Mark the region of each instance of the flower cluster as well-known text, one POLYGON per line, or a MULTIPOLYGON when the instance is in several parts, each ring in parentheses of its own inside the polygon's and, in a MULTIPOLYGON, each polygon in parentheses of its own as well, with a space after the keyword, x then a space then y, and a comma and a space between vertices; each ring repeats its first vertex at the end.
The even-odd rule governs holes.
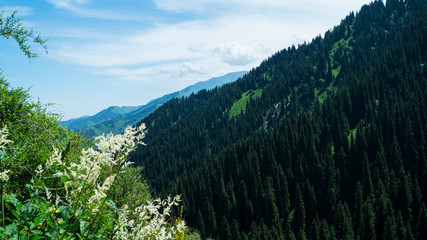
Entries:
MULTIPOLYGON (((5 148, 7 144, 12 142, 12 141, 7 139, 8 133, 8 131, 7 126, 2 129, 0 129, 0 150, 5 148)), ((9 179, 9 175, 10 170, 4 169, 0 169, 0 181, 5 182, 7 182, 9 179)), ((1 167, 3 167, 2 165, 1 167)))
MULTIPOLYGON (((55 149, 49 159, 37 168, 29 186, 31 193, 30 199, 23 201, 33 208, 37 206, 38 211, 27 213, 20 210, 25 209, 12 194, 6 197, 11 205, 21 206, 15 212, 23 215, 27 214, 24 218, 35 220, 22 227, 28 229, 26 234, 37 235, 42 237, 50 236, 56 239, 71 239, 75 238, 96 239, 174 239, 177 234, 183 233, 186 227, 184 221, 174 222, 168 222, 166 218, 170 217, 172 207, 178 205, 180 201, 180 196, 170 197, 165 200, 157 199, 152 201, 148 201, 143 205, 131 210, 127 205, 117 208, 113 198, 108 197, 118 175, 122 174, 131 164, 128 160, 128 154, 136 148, 137 144, 144 144, 140 141, 144 136, 144 125, 138 128, 127 127, 124 134, 101 136, 96 138, 96 148, 84 149, 76 160, 66 159, 66 152, 55 149), (49 186, 46 182, 53 178, 55 187, 49 186)), ((2 129, 0 133, 0 148, 8 143, 6 139, 7 130, 2 129)), ((0 178, 7 180, 7 170, 0 174, 0 178)), ((18 224, 26 224, 22 222, 18 224)))
POLYGON ((8 172, 9 174, 10 170, 4 170, 4 171, 0 173, 0 181, 7 182, 9 179, 8 172))
POLYGON ((168 229, 164 227, 169 224, 166 219, 170 214, 171 207, 178 204, 180 200, 180 196, 177 196, 173 199, 169 197, 165 200, 157 199, 153 201, 149 201, 148 204, 136 208, 135 210, 131 211, 125 207, 120 213, 119 217, 120 225, 117 225, 116 229, 119 239, 153 239, 153 237, 160 240, 167 239, 174 239, 177 233, 183 232, 185 228, 185 222, 183 221, 168 229))
POLYGON ((6 125, 3 129, 0 129, 0 149, 4 149, 7 144, 12 142, 12 141, 7 139, 8 134, 8 130, 6 125))

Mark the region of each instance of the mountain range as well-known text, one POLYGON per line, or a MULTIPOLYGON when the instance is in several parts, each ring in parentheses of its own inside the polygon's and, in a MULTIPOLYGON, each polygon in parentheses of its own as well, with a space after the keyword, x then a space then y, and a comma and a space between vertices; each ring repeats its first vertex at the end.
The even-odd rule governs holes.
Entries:
POLYGON ((163 96, 153 100, 144 105, 138 106, 112 106, 92 116, 85 116, 60 122, 62 125, 74 131, 79 131, 84 137, 88 138, 110 133, 117 134, 122 133, 127 125, 134 125, 139 121, 151 113, 164 103, 174 98, 180 98, 189 96, 202 90, 209 90, 234 81, 246 74, 246 71, 239 71, 226 74, 222 76, 212 78, 206 81, 199 82, 183 89, 163 96))

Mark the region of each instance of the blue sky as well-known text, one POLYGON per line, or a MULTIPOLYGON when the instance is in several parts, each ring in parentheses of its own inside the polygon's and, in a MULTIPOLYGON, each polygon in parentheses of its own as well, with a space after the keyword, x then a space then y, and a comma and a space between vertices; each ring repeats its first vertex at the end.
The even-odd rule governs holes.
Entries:
POLYGON ((142 105, 155 98, 184 88, 194 83, 235 71, 248 70, 257 66, 260 62, 281 49, 307 41, 338 24, 351 11, 358 11, 362 5, 371 2, 367 0, 152 0, 0 0, 0 9, 4 10, 6 15, 16 9, 24 24, 48 39, 48 55, 41 47, 35 46, 31 50, 40 54, 39 58, 29 61, 20 51, 16 43, 11 40, 0 39, 0 67, 4 75, 14 87, 29 88, 34 101, 40 100, 43 104, 53 103, 49 110, 62 114, 64 120, 85 115, 92 115, 110 106, 126 106, 142 105))

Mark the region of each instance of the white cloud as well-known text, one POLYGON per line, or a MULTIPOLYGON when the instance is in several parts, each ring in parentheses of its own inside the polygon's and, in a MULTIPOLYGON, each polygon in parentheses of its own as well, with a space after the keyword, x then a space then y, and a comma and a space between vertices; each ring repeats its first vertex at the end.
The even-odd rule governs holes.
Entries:
POLYGON ((46 0, 47 2, 52 4, 57 8, 65 9, 75 14, 83 17, 100 19, 117 20, 140 20, 139 16, 128 14, 122 14, 112 11, 108 10, 104 10, 84 8, 79 5, 84 5, 90 2, 90 0, 46 0))
POLYGON ((83 4, 88 3, 88 0, 45 0, 49 3, 53 4, 55 7, 60 8, 70 9, 74 8, 74 4, 83 4))
POLYGON ((194 78, 198 79, 205 75, 207 71, 203 66, 194 63, 188 62, 183 62, 179 63, 175 63, 158 65, 148 66, 149 67, 133 68, 120 67, 114 68, 107 68, 95 71, 94 73, 98 75, 102 75, 113 76, 117 77, 123 80, 143 82, 147 83, 158 82, 169 82, 178 80, 185 81, 190 81, 194 78))
POLYGON ((216 10, 226 10, 242 8, 246 9, 254 7, 269 7, 276 6, 274 7, 282 6, 285 1, 263 0, 264 1, 248 0, 183 0, 179 1, 171 0, 153 0, 158 8, 161 9, 174 12, 204 12, 216 10))
POLYGON ((107 32, 103 29, 95 28, 81 28, 63 27, 59 29, 57 28, 46 28, 43 32, 44 35, 49 36, 49 38, 54 38, 50 44, 55 44, 55 38, 61 38, 61 42, 56 42, 61 45, 65 45, 69 42, 75 41, 79 41, 86 44, 103 42, 108 41, 115 41, 120 38, 118 35, 112 35, 111 32, 107 32))
POLYGON ((240 66, 244 66, 260 59, 266 56, 272 52, 270 49, 266 48, 261 44, 258 44, 254 46, 243 46, 238 43, 234 42, 230 42, 210 50, 221 57, 223 62, 227 63, 231 65, 240 66))
POLYGON ((126 37, 120 38, 112 38, 92 44, 83 44, 79 41, 73 44, 64 45, 56 51, 52 50, 51 56, 61 61, 80 65, 96 67, 108 67, 182 60, 186 61, 216 57, 232 65, 246 65, 251 63, 258 62, 272 53, 294 43, 291 37, 296 33, 298 37, 308 40, 324 30, 321 27, 307 23, 294 23, 259 15, 247 16, 234 16, 230 15, 212 20, 197 21, 168 25, 159 25, 155 28, 126 37))
POLYGON ((245 66, 252 63, 257 62, 261 59, 269 55, 273 52, 271 49, 266 47, 261 44, 243 45, 237 42, 233 41, 227 42, 218 42, 218 44, 210 45, 201 45, 189 46, 188 51, 211 57, 216 57, 224 63, 228 64, 232 66, 245 66))
POLYGON ((153 0, 157 7, 160 9, 173 12, 183 12, 206 13, 215 14, 216 11, 241 11, 246 12, 251 11, 262 12, 267 10, 282 11, 286 10, 304 12, 316 12, 323 11, 328 12, 328 8, 343 11, 355 10, 359 8, 364 4, 369 2, 369 0, 299 0, 298 1, 292 0, 182 0, 178 1, 174 0, 153 0))

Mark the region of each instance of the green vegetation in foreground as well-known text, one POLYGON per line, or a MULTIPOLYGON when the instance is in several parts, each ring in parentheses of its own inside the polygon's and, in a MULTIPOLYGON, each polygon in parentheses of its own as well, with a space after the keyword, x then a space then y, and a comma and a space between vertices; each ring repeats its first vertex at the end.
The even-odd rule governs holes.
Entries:
MULTIPOLYGON (((96 142, 97 150, 93 149, 91 143, 74 133, 60 126, 59 115, 49 113, 40 103, 33 103, 27 91, 21 88, 12 89, 4 78, 0 76, 0 229, 0 239, 127 239, 201 239, 197 233, 188 233, 182 214, 176 217, 170 215, 174 205, 181 201, 179 196, 163 200, 151 198, 147 182, 140 177, 142 168, 129 166, 128 155, 140 142, 144 134, 144 124, 138 128, 127 128, 123 135, 100 137, 96 142)), ((6 38, 13 37, 28 58, 36 58, 27 43, 28 39, 33 39, 35 43, 45 47, 45 41, 24 28, 21 22, 12 15, 4 18, 0 12, 0 35, 6 38)))
POLYGON ((242 94, 242 98, 235 102, 232 106, 229 112, 229 117, 230 119, 242 113, 244 114, 246 110, 246 106, 249 100, 259 98, 262 94, 263 89, 257 89, 254 91, 255 90, 250 90, 242 94))

